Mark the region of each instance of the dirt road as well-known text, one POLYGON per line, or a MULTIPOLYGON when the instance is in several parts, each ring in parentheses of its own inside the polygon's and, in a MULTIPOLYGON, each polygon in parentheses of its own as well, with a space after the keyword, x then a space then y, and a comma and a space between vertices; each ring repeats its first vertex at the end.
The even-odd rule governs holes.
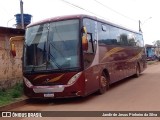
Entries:
MULTIPOLYGON (((101 95, 94 94, 84 98, 65 99, 55 100, 35 101, 28 104, 24 106, 17 108, 11 110, 14 111, 160 111, 160 63, 156 64, 147 66, 149 67, 141 74, 142 75, 138 78, 131 77, 112 85, 109 90, 105 94, 101 95)), ((80 118, 73 118, 75 117, 69 118, 70 117, 63 118, 57 117, 59 118, 53 118, 49 117, 51 118, 43 118, 43 120, 58 119, 62 120, 63 119, 67 120, 78 119, 83 119, 88 120, 93 119, 97 120, 97 118, 80 118)), ((103 120, 107 119, 115 119, 119 120, 132 119, 142 119, 149 120, 152 118, 143 118, 145 117, 137 118, 128 118, 124 117, 122 118, 112 117, 108 118, 100 117, 98 118, 103 120)), ((154 117, 154 119, 160 119, 160 117, 154 117)), ((24 118, 22 119, 29 120, 29 118, 28 118, 24 118)), ((40 118, 36 119, 40 120, 40 118)))

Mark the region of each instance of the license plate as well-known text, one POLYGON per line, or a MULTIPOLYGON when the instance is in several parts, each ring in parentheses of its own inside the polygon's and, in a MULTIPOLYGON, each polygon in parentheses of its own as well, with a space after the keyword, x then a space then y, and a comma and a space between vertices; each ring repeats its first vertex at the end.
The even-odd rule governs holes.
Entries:
POLYGON ((54 97, 54 94, 52 93, 48 93, 43 95, 45 96, 43 97, 54 97))

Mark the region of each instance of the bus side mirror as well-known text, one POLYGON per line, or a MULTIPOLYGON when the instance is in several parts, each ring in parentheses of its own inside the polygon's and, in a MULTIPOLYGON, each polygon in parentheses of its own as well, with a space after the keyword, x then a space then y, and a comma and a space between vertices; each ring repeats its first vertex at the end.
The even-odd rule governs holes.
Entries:
POLYGON ((82 46, 84 51, 87 51, 88 49, 88 41, 86 36, 84 34, 82 37, 82 46))
POLYGON ((83 35, 82 38, 82 47, 84 51, 87 51, 88 49, 88 42, 87 35, 87 31, 86 27, 83 27, 82 30, 83 35))

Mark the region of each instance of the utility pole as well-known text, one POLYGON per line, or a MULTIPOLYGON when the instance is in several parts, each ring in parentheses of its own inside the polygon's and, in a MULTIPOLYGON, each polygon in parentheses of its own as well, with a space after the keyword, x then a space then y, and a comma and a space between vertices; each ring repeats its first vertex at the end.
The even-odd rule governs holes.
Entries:
POLYGON ((21 24, 23 30, 24 28, 24 22, 23 9, 23 2, 24 1, 20 0, 20 6, 21 18, 21 24))
POLYGON ((142 32, 141 27, 141 21, 139 19, 139 32, 142 32))
POLYGON ((139 19, 138 23, 139 21, 139 32, 142 32, 141 25, 144 25, 142 24, 147 23, 145 22, 152 18, 153 17, 150 17, 145 20, 146 21, 141 22, 139 19))

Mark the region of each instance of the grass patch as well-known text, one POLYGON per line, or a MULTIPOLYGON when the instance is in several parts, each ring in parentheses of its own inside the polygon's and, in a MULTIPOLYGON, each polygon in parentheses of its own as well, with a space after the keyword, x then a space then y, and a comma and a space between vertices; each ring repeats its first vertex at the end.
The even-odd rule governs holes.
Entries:
POLYGON ((0 90, 0 106, 6 105, 13 102, 17 100, 17 98, 21 97, 23 94, 23 84, 21 83, 17 83, 16 85, 9 89, 5 90, 0 90))
POLYGON ((155 61, 148 61, 147 64, 150 65, 155 64, 157 62, 155 61))

